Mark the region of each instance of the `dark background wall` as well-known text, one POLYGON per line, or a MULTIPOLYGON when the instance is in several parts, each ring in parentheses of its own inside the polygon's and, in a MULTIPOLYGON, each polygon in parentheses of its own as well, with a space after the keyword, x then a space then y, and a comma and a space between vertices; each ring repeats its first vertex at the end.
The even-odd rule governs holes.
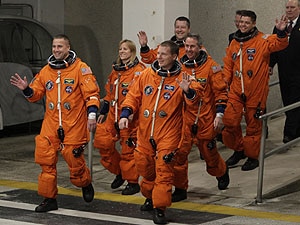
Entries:
POLYGON ((86 1, 78 0, 65 0, 65 27, 64 25, 65 32, 71 39, 73 48, 77 53, 79 57, 90 65, 95 75, 97 76, 99 84, 101 88, 101 97, 105 93, 103 88, 108 75, 112 69, 111 65, 116 58, 118 51, 118 44, 122 37, 122 1, 118 0, 90 0, 86 1))

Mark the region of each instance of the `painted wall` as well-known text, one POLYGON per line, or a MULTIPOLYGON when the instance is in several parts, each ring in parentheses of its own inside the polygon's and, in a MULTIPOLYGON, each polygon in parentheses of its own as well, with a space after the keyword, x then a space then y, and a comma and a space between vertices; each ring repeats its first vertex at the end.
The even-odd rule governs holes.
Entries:
POLYGON ((187 0, 123 0, 123 38, 130 39, 135 42, 138 48, 140 47, 139 42, 137 36, 138 31, 142 30, 146 32, 148 37, 148 46, 152 48, 156 48, 158 44, 165 40, 170 39, 174 34, 174 23, 175 19, 179 16, 184 16, 189 17, 189 1, 187 0))
POLYGON ((71 39, 73 48, 77 53, 79 57, 90 65, 93 72, 97 77, 98 82, 101 89, 101 96, 105 96, 104 86, 108 75, 112 69, 111 65, 116 58, 118 51, 118 44, 122 37, 122 1, 118 0, 89 0, 85 1, 79 0, 65 0, 65 27, 64 25, 65 32, 71 39))
MULTIPOLYGON (((107 76, 111 70, 111 64, 115 60, 118 51, 117 47, 120 40, 124 37, 133 39, 138 46, 136 35, 137 31, 141 29, 146 30, 150 37, 149 44, 153 48, 164 39, 169 39, 173 34, 173 22, 176 17, 182 15, 182 12, 188 12, 191 23, 192 32, 198 32, 202 36, 205 46, 214 59, 221 64, 228 42, 228 34, 235 31, 234 20, 235 11, 238 9, 249 9, 255 11, 257 15, 257 27, 262 31, 266 33, 271 33, 276 19, 280 17, 284 12, 285 0, 253 0, 249 1, 241 0, 153 0, 84 0, 1 0, 2 3, 8 2, 25 3, 33 3, 36 7, 35 17, 42 22, 50 29, 53 35, 64 31, 71 39, 73 48, 83 60, 89 64, 97 77, 102 90, 100 95, 104 95, 103 87, 105 83, 107 76), (187 2, 188 9, 184 8, 187 2), (123 7, 125 10, 126 14, 123 14, 123 7)), ((270 89, 268 108, 271 111, 281 106, 281 100, 279 87, 275 86, 270 89)), ((271 81, 277 80, 277 70, 275 70, 275 74, 271 77, 271 81)))

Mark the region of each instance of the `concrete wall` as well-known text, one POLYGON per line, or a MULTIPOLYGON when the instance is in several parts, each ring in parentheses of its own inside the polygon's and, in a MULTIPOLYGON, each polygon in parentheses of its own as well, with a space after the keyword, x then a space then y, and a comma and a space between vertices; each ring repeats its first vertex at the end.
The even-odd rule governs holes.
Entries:
POLYGON ((138 31, 142 30, 146 32, 148 37, 148 46, 152 48, 156 48, 158 44, 174 35, 174 26, 173 26, 175 19, 179 16, 189 16, 189 0, 127 0, 123 0, 123 37, 131 40, 135 42, 138 48, 140 47, 137 35, 138 31))
POLYGON ((118 44, 122 37, 122 1, 118 0, 89 0, 85 1, 79 0, 65 0, 65 33, 72 39, 72 45, 78 56, 88 63, 97 77, 101 90, 101 96, 105 96, 104 87, 107 77, 111 70, 112 62, 116 59, 118 51, 118 44))
MULTIPOLYGON (((123 38, 133 38, 137 45, 136 33, 141 29, 145 29, 150 35, 150 44, 152 48, 164 38, 169 38, 173 33, 173 21, 175 17, 165 16, 163 21, 150 20, 143 12, 162 11, 157 6, 156 1, 146 1, 148 4, 141 4, 141 2, 136 0, 124 0, 124 4, 135 2, 130 10, 140 16, 129 16, 123 15, 123 1, 119 0, 6 0, 2 0, 1 3, 26 3, 33 4, 35 8, 35 18, 42 22, 48 27, 52 34, 64 32, 71 38, 73 48, 78 54, 78 56, 88 63, 91 67, 97 78, 102 89, 101 96, 105 94, 103 88, 105 82, 108 74, 111 70, 111 64, 116 58, 118 51, 118 43, 123 38), (155 32, 156 28, 164 23, 165 31, 161 34, 152 32, 152 27, 155 32), (123 23, 132 29, 123 29, 123 23), (148 6, 151 2, 153 6, 148 6)), ((203 39, 205 46, 214 59, 221 64, 228 42, 228 34, 235 31, 234 20, 235 11, 238 9, 249 9, 255 11, 257 15, 257 27, 262 31, 266 33, 271 33, 276 19, 280 17, 284 12, 284 8, 285 0, 253 0, 249 1, 241 0, 183 0, 184 4, 188 1, 189 9, 184 12, 189 11, 189 16, 191 20, 191 28, 193 32, 200 33, 203 39)), ((281 98, 278 85, 270 89, 268 105, 268 110, 271 111, 281 106, 281 98)), ((163 12, 167 15, 177 12, 182 12, 182 4, 172 0, 165 0, 163 12)), ((271 77, 271 81, 277 80, 277 70, 275 70, 275 74, 271 77)))

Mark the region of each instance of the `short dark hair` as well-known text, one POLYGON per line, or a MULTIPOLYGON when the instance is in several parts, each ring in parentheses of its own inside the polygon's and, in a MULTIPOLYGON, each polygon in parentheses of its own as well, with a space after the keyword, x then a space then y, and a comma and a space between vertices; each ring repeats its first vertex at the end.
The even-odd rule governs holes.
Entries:
POLYGON ((170 40, 168 40, 163 42, 159 45, 165 47, 169 47, 172 55, 175 54, 178 56, 179 54, 179 46, 174 42, 170 40))
POLYGON ((67 41, 70 46, 71 46, 71 44, 70 40, 68 36, 64 34, 58 34, 54 36, 53 39, 63 39, 67 41))
POLYGON ((243 10, 236 10, 236 15, 241 15, 243 10))
POLYGON ((250 17, 252 21, 252 22, 256 22, 256 19, 257 17, 254 11, 248 10, 242 10, 241 15, 241 16, 250 17))
POLYGON ((181 17, 177 17, 174 23, 174 27, 176 23, 176 21, 186 21, 188 28, 190 28, 190 21, 187 17, 183 16, 179 16, 181 17))
POLYGON ((200 46, 202 46, 202 39, 200 35, 195 33, 188 33, 186 39, 189 38, 195 39, 197 41, 197 45, 200 46))

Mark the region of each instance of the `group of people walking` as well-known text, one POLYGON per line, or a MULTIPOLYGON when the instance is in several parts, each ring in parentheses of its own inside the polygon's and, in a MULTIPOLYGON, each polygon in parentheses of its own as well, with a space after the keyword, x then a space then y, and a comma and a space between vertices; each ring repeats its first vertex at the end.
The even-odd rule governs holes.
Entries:
MULTIPOLYGON (((95 132, 94 147, 99 150, 100 162, 115 178, 110 185, 113 190, 126 183, 121 195, 132 195, 139 192, 146 198, 140 211, 153 211, 153 223, 158 224, 167 224, 165 210, 174 202, 186 199, 188 186, 188 157, 193 145, 197 147, 202 158, 205 162, 207 172, 216 178, 218 190, 225 190, 230 183, 229 168, 243 159, 248 158, 242 167, 243 171, 252 170, 259 166, 258 159, 262 125, 258 117, 265 111, 268 92, 268 85, 270 69, 270 54, 287 48, 289 35, 287 25, 290 19, 286 14, 276 21, 273 35, 265 35, 256 28, 256 13, 249 10, 240 10, 237 19, 237 31, 231 35, 229 45, 226 50, 223 69, 209 54, 203 44, 199 34, 191 32, 189 19, 182 16, 176 19, 174 25, 174 35, 170 40, 164 41, 155 49, 150 49, 145 31, 138 31, 141 61, 137 57, 136 45, 130 40, 124 39, 119 44, 119 53, 105 84, 106 95, 100 104, 99 87, 90 67, 79 59, 71 49, 70 39, 65 35, 58 35, 53 38, 52 53, 47 64, 29 85, 26 77, 22 78, 17 73, 11 77, 11 83, 19 88, 30 102, 34 102, 46 96, 46 111, 40 134, 36 138, 35 160, 41 167, 42 171, 39 177, 38 192, 44 199, 40 205, 36 207, 35 212, 45 212, 57 209, 57 176, 56 165, 59 151, 69 166, 71 183, 82 188, 83 197, 86 202, 93 201, 94 193, 90 173, 85 163, 83 151, 89 140, 88 131, 95 132), (223 143, 235 152, 226 162, 217 150, 216 137, 221 133, 223 143), (247 125, 244 137, 240 123, 244 116, 247 125), (120 142, 120 151, 115 145, 120 142)), ((287 2, 296 2, 299 11, 299 3, 293 0, 287 2)))

